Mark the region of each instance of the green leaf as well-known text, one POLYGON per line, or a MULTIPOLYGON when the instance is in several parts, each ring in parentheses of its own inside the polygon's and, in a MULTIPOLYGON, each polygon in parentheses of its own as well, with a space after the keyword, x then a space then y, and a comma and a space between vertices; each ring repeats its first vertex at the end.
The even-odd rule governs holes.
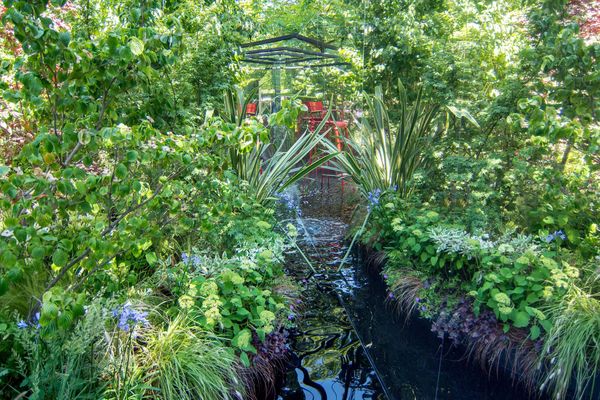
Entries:
POLYGON ((121 180, 126 178, 128 170, 126 166, 124 164, 120 163, 121 164, 118 164, 115 170, 115 176, 119 179, 121 180))
POLYGON ((531 327, 530 334, 530 339, 533 340, 534 340, 538 339, 541 333, 540 327, 537 325, 535 325, 531 327))
POLYGON ((147 261, 150 265, 155 265, 153 264, 157 263, 158 259, 155 253, 154 252, 150 252, 145 254, 145 257, 147 261))
POLYGON ((20 77, 20 80, 23 84, 26 89, 32 94, 36 96, 40 94, 43 88, 43 84, 41 80, 37 76, 32 73, 26 73, 20 77))
POLYGON ((127 152, 126 157, 127 161, 132 162, 136 161, 138 157, 138 152, 134 150, 132 150, 127 152))
POLYGON ((52 257, 52 259, 53 263, 60 267, 62 267, 66 265, 68 261, 68 254, 63 250, 59 248, 54 253, 52 257))
POLYGON ((47 317, 45 318, 53 319, 57 317, 58 315, 58 308, 54 303, 48 302, 50 303, 44 303, 42 307, 41 314, 41 315, 47 317))
POLYGON ((45 255, 45 248, 42 246, 36 246, 38 247, 34 247, 31 251, 31 256, 36 259, 42 259, 45 255))
POLYGON ((65 47, 69 45, 71 39, 70 34, 68 31, 63 31, 58 34, 58 38, 59 40, 65 47))
POLYGON ((232 345, 242 350, 246 350, 250 347, 252 347, 251 344, 252 336, 251 332, 248 328, 244 328, 244 329, 237 333, 232 339, 232 345))
POLYGON ((528 258, 525 256, 521 256, 515 261, 518 263, 524 265, 528 265, 529 263, 529 258, 528 258))
POLYGON ((552 328, 552 323, 550 320, 546 319, 546 320, 539 321, 540 325, 542 325, 542 326, 546 332, 550 332, 550 331, 552 328))
POLYGON ((141 55, 144 51, 144 42, 137 38, 133 37, 132 37, 129 42, 129 47, 132 53, 137 56, 141 55))
POLYGON ((86 145, 90 143, 91 139, 91 135, 90 135, 89 131, 85 130, 80 130, 78 133, 78 140, 82 145, 86 145))
POLYGON ((67 330, 71 325, 73 321, 73 316, 71 312, 69 311, 63 311, 59 316, 57 322, 57 324, 60 329, 67 330))
POLYGON ((543 222, 548 225, 552 225, 554 222, 554 221, 553 217, 549 216, 545 216, 547 217, 543 218, 543 222))
POLYGON ((250 367, 250 361, 248 356, 246 352, 242 352, 240 355, 240 360, 243 366, 247 368, 250 367))
POLYGON ((513 325, 518 328, 523 328, 528 326, 530 321, 530 317, 529 314, 523 311, 516 311, 513 316, 512 319, 513 321, 513 325))

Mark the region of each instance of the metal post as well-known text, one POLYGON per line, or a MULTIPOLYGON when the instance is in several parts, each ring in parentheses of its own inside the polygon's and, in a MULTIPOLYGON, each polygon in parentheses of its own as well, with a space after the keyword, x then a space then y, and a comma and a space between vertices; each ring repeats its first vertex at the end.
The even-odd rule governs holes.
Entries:
POLYGON ((281 64, 274 64, 272 70, 272 82, 274 90, 273 107, 272 112, 278 112, 281 108, 281 64))

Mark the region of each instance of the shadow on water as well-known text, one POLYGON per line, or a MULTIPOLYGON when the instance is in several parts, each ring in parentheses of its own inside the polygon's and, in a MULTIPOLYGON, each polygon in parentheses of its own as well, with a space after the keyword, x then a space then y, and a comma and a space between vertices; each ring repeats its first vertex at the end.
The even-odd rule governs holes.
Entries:
POLYGON ((310 274, 310 270, 298 254, 290 254, 287 263, 288 274, 296 277, 304 288, 302 318, 298 323, 298 330, 291 335, 291 355, 289 364, 276 398, 280 400, 319 399, 414 399, 517 400, 529 398, 526 392, 508 380, 495 376, 489 376, 478 367, 466 362, 459 351, 446 346, 430 331, 430 322, 415 318, 406 321, 393 317, 393 312, 386 302, 387 288, 377 272, 369 270, 359 256, 337 276, 335 272, 347 248, 344 239, 347 227, 343 217, 348 214, 343 197, 352 196, 348 188, 342 197, 339 186, 333 183, 327 191, 306 183, 301 189, 302 219, 296 223, 299 234, 298 243, 320 274, 309 280, 304 279, 310 274))

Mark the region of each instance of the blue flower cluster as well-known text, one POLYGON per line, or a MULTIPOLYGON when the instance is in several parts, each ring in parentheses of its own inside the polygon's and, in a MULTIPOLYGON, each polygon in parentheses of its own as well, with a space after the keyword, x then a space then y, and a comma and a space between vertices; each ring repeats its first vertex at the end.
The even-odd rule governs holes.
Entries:
POLYGON ((562 230, 558 230, 548 235, 545 239, 546 242, 549 243, 559 238, 562 240, 566 240, 567 238, 563 231, 562 230))
POLYGON ((374 208, 379 204, 380 197, 382 192, 381 189, 378 188, 373 191, 368 193, 368 203, 369 201, 368 207, 368 211, 370 211, 374 208))
POLYGON ((128 332, 133 329, 137 326, 148 326, 149 322, 147 318, 148 313, 146 312, 137 311, 133 308, 129 302, 126 302, 121 309, 116 309, 112 311, 112 316, 118 319, 117 327, 123 331, 128 332))
POLYGON ((29 327, 30 326, 34 327, 38 330, 41 326, 39 322, 40 316, 40 312, 37 312, 34 316, 33 322, 29 323, 22 319, 17 323, 17 327, 20 329, 25 329, 29 327))
POLYGON ((184 264, 190 264, 196 267, 200 266, 201 262, 201 259, 198 255, 194 255, 190 257, 187 253, 183 252, 181 255, 181 258, 184 264))

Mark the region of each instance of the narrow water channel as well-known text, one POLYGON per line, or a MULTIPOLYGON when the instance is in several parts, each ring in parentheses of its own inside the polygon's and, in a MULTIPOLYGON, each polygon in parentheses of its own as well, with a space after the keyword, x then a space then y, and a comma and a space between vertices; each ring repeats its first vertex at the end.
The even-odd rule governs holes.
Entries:
POLYGON ((280 400, 380 399, 399 400, 411 399, 518 400, 529 398, 525 390, 515 387, 511 381, 494 375, 490 377, 478 367, 467 363, 461 351, 447 347, 430 331, 430 322, 414 318, 408 321, 394 317, 392 309, 386 301, 387 293, 385 284, 377 272, 369 269, 358 255, 339 274, 335 272, 346 250, 347 215, 357 198, 347 186, 344 191, 333 180, 321 186, 320 180, 304 183, 296 195, 300 197, 301 217, 296 218, 295 224, 299 232, 298 243, 319 274, 309 279, 310 269, 299 254, 291 254, 288 259, 287 272, 296 277, 303 287, 303 303, 298 328, 291 336, 291 355, 288 367, 276 398, 280 400))

